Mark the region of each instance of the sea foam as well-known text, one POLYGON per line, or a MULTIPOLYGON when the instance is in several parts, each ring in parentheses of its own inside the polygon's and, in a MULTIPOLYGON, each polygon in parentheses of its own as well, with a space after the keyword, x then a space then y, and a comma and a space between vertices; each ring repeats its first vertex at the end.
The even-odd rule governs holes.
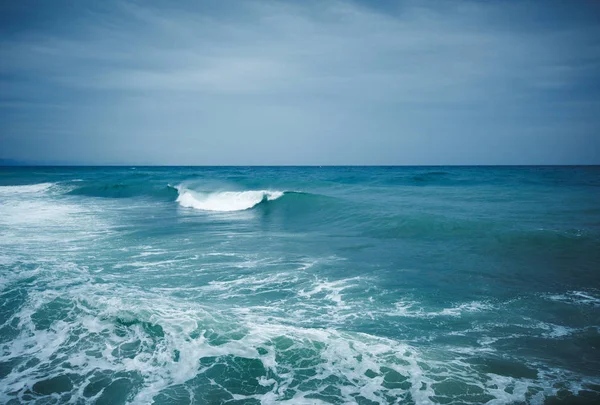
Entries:
POLYGON ((6 195, 28 193, 37 193, 42 192, 47 190, 55 184, 53 183, 41 183, 37 184, 33 184, 14 186, 0 186, 0 195, 6 195))

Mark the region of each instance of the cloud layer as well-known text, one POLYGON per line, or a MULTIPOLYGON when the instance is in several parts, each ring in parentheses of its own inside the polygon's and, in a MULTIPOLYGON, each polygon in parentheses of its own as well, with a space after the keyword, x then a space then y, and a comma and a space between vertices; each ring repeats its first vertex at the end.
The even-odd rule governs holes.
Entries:
POLYGON ((555 164, 600 163, 600 27, 597 23, 600 12, 592 3, 476 2, 395 1, 373 9, 369 3, 344 1, 286 2, 264 1, 230 3, 196 2, 172 4, 122 1, 94 4, 81 2, 35 3, 5 6, 3 32, 0 49, 0 157, 42 162, 105 164, 555 164))

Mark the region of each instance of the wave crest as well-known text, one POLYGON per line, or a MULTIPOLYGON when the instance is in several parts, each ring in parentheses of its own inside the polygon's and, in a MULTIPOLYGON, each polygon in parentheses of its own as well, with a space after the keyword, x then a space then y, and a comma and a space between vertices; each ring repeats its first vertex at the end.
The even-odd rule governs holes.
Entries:
POLYGON ((283 196, 285 192, 279 191, 265 190, 233 191, 227 191, 208 193, 197 192, 178 186, 176 188, 179 194, 177 201, 182 207, 191 208, 207 211, 229 212, 247 210, 259 204, 264 201, 270 201, 275 200, 283 196))

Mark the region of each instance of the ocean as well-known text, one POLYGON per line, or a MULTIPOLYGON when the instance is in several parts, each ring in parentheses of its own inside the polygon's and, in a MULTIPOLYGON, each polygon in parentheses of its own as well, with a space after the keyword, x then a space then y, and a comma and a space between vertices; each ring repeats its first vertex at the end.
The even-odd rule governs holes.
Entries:
POLYGON ((0 167, 0 403, 9 404, 459 404, 600 404, 600 167, 0 167))

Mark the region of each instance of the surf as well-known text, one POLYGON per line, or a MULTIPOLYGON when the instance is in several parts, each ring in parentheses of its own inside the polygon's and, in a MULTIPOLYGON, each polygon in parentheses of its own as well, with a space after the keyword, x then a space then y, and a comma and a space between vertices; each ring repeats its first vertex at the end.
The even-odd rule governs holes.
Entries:
POLYGON ((24 185, 10 185, 0 186, 0 194, 3 195, 21 194, 30 193, 39 193, 44 192, 50 189, 56 183, 47 182, 45 183, 32 184, 24 185))
POLYGON ((180 206, 204 211, 225 212, 231 212, 248 210, 265 201, 272 201, 278 199, 284 195, 285 191, 269 190, 226 191, 212 192, 199 192, 188 189, 182 186, 177 186, 178 196, 176 200, 180 206))

